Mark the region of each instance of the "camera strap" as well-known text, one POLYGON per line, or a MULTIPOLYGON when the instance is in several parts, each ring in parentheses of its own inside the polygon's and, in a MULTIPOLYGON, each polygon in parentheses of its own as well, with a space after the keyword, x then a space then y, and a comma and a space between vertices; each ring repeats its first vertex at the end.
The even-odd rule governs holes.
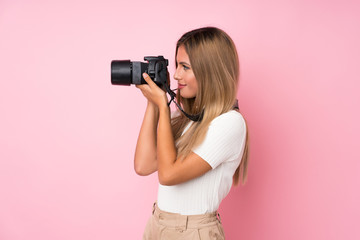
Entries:
MULTIPOLYGON (((175 100, 176 94, 174 91, 169 88, 167 84, 164 84, 165 88, 165 89, 170 96, 171 98, 169 102, 168 101, 168 105, 169 107, 172 101, 176 104, 176 105, 179 110, 188 118, 193 121, 197 122, 202 120, 204 113, 204 109, 201 113, 194 115, 187 114, 182 108, 175 100)), ((233 104, 233 109, 235 109, 239 110, 238 98, 237 100, 236 98, 234 105, 233 104)))
POLYGON ((171 90, 167 84, 164 84, 165 88, 165 89, 170 96, 171 98, 168 104, 169 107, 172 101, 176 104, 176 105, 179 110, 188 118, 193 121, 198 122, 196 121, 201 121, 203 117, 204 111, 203 111, 200 113, 195 115, 191 115, 185 112, 180 105, 180 103, 179 105, 175 99, 176 95, 176 93, 172 90, 171 90))

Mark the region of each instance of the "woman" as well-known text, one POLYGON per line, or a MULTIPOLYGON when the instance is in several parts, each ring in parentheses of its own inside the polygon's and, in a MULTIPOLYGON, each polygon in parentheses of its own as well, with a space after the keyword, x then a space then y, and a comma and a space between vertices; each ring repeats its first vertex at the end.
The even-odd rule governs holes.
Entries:
POLYGON ((147 224, 144 234, 142 239, 224 239, 224 233, 217 210, 221 202, 229 192, 232 184, 237 185, 241 174, 243 184, 247 174, 247 147, 248 143, 246 122, 240 113, 234 110, 239 74, 239 65, 237 52, 234 43, 226 33, 218 28, 206 27, 187 32, 178 40, 176 48, 176 71, 173 78, 178 81, 177 101, 187 114, 201 117, 196 121, 192 121, 184 114, 178 111, 171 115, 165 92, 156 85, 147 74, 143 74, 147 84, 137 86, 148 100, 147 106, 137 144, 134 163, 135 171, 140 175, 149 175, 157 170, 159 182, 158 198, 153 207, 152 215, 147 224))

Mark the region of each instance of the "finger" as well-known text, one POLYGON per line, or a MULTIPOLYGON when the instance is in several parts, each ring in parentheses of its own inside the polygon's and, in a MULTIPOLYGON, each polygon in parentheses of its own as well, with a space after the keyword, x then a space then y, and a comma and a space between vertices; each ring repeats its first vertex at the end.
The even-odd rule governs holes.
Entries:
POLYGON ((143 86, 143 84, 138 84, 134 86, 137 86, 135 87, 141 89, 143 86))
POLYGON ((147 73, 143 73, 143 77, 146 82, 147 82, 149 86, 155 86, 153 85, 157 86, 156 85, 147 73))
POLYGON ((149 91, 149 86, 146 84, 143 84, 135 86, 142 91, 149 91))

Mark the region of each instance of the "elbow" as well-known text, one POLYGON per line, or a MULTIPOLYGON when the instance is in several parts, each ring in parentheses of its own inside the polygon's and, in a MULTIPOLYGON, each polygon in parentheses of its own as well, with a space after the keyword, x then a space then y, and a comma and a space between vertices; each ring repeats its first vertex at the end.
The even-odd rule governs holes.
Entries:
POLYGON ((166 186, 171 186, 176 184, 176 182, 174 180, 173 176, 171 174, 167 174, 159 172, 158 173, 158 179, 160 184, 166 186))
POLYGON ((143 158, 141 162, 140 159, 135 158, 134 161, 134 169, 137 175, 138 174, 140 176, 147 176, 153 173, 153 172, 157 171, 157 166, 156 159, 151 161, 149 160, 151 159, 146 159, 146 161, 145 162, 143 158))
POLYGON ((159 177, 159 183, 164 186, 171 186, 174 184, 169 183, 171 182, 163 178, 159 177))
POLYGON ((142 176, 147 176, 148 174, 147 175, 145 171, 143 171, 143 169, 135 167, 134 169, 137 175, 142 176))
POLYGON ((134 164, 134 169, 137 175, 142 176, 146 176, 150 174, 146 169, 147 168, 145 168, 139 164, 134 164))

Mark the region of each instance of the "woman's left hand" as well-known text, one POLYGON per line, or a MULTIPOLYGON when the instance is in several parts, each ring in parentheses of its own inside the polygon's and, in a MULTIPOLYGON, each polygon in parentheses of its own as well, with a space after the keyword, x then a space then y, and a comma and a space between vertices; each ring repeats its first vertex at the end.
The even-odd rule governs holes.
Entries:
POLYGON ((143 72, 143 77, 147 83, 147 84, 136 85, 136 87, 140 89, 145 97, 151 102, 158 106, 159 107, 167 106, 168 102, 167 104, 168 100, 165 91, 158 87, 153 81, 148 74, 144 73, 143 72))

